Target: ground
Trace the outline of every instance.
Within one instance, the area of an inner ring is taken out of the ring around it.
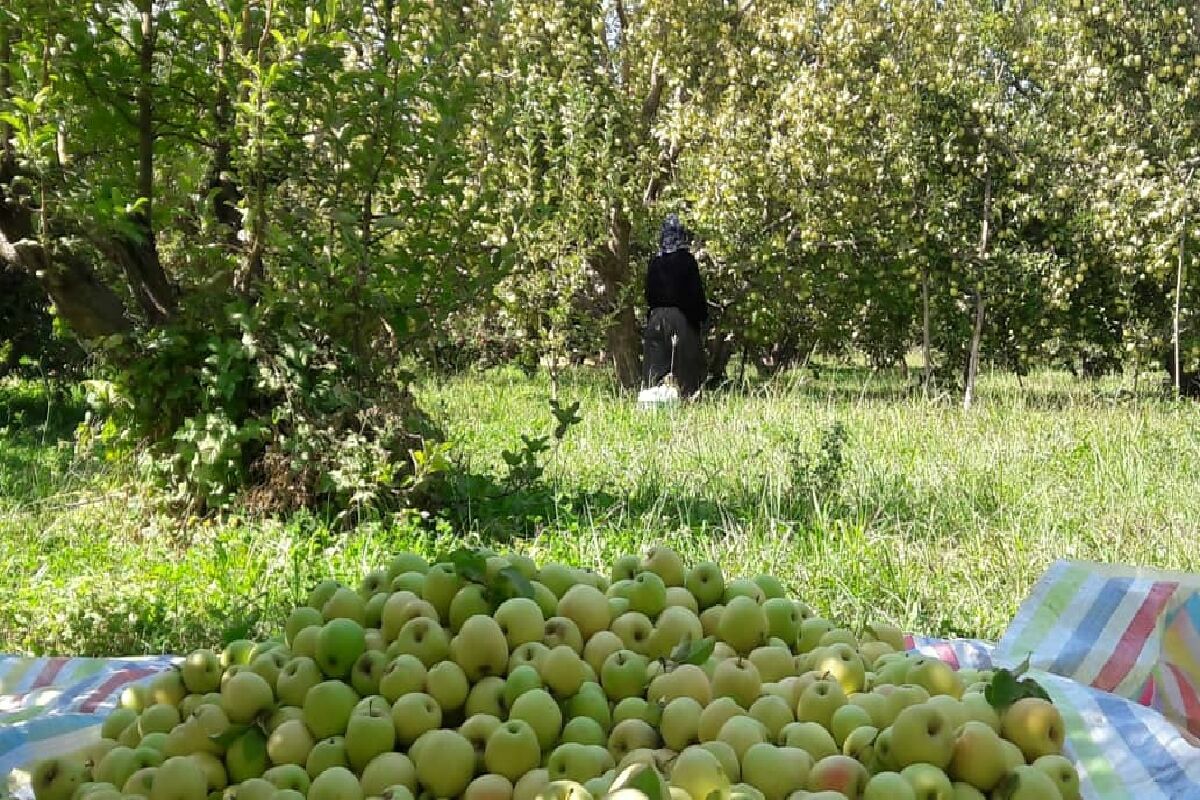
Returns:
[[[132,464],[104,463],[76,454],[71,433],[84,412],[75,393],[49,404],[37,383],[0,385],[0,652],[99,655],[182,651],[221,640],[279,630],[283,616],[317,579],[333,575],[352,582],[402,547],[442,553],[465,535],[550,560],[594,566],[665,540],[693,559],[716,559],[728,575],[773,573],[821,613],[851,625],[881,617],[922,633],[998,637],[1034,581],[1052,560],[1070,557],[1200,572],[1200,405],[1164,399],[1144,383],[1137,396],[1120,377],[1093,384],[1051,371],[1028,377],[983,376],[977,407],[966,414],[951,401],[910,396],[901,377],[840,368],[797,372],[670,411],[642,411],[595,372],[572,373],[557,382],[561,401],[580,401],[582,421],[549,456],[542,483],[497,489],[501,451],[550,429],[550,382],[507,371],[420,380],[419,396],[457,442],[459,456],[474,478],[441,520],[413,514],[363,520],[349,527],[313,513],[277,520],[237,512],[198,520],[159,513]]]

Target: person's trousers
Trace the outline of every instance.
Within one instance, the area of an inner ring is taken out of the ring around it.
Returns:
[[[651,309],[643,334],[643,370],[646,387],[658,386],[668,375],[673,375],[680,392],[685,396],[693,394],[699,389],[704,379],[705,367],[702,341],[700,331],[692,325],[678,308],[673,307]]]

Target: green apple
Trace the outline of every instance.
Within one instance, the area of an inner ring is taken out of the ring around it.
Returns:
[[[604,661],[612,654],[622,649],[626,649],[624,644],[620,637],[610,630],[596,632],[585,644],[582,655],[585,661],[598,677],[602,670]]]
[[[436,618],[436,613],[429,604],[412,591],[395,591],[388,595],[380,611],[379,627],[384,638],[389,643],[394,640],[405,623],[412,619],[423,615],[416,612],[427,608]],[[420,602],[423,605],[410,612],[410,607]]]
[[[500,626],[489,616],[477,615],[468,619],[451,642],[450,656],[461,667],[468,680],[474,683],[485,677],[505,675],[509,656],[508,645]]]
[[[335,766],[349,767],[349,761],[346,752],[344,737],[339,735],[325,738],[317,742],[310,753],[305,765],[307,773],[310,779]]]
[[[183,699],[187,695],[188,691],[183,681],[181,670],[177,667],[173,667],[161,673],[150,682],[149,687],[150,702],[144,705],[156,704],[177,706]]]
[[[228,787],[228,774],[223,761],[218,757],[208,752],[197,752],[188,756],[199,768],[204,777],[206,790],[205,795],[215,792],[221,792]]]
[[[289,615],[285,623],[285,640],[291,649],[299,633],[307,627],[324,625],[324,619],[319,609],[307,606],[297,606]]]
[[[139,769],[149,765],[142,763],[134,749],[118,745],[112,749],[97,762],[93,769],[93,779],[98,782],[108,783],[116,787],[122,787],[130,776]]]
[[[541,761],[542,751],[537,734],[529,723],[520,719],[512,719],[497,727],[487,740],[484,755],[484,766],[489,772],[505,776],[509,781],[516,781],[527,772],[538,767]]]
[[[992,793],[992,797],[998,800],[1042,800],[1047,797],[1057,800],[1060,796],[1055,779],[1036,767],[1029,765],[1022,765],[1014,768],[1006,773]]]
[[[540,642],[544,633],[545,618],[540,607],[533,600],[522,597],[507,599],[497,608],[493,616],[506,638],[510,651],[514,651],[522,645],[532,642]]]
[[[741,775],[743,780],[761,791],[766,800],[784,800],[795,791],[802,790],[806,785],[813,762],[807,751],[797,748],[778,747],[768,743],[760,743],[751,746],[744,755],[741,764]]]
[[[625,649],[644,654],[648,654],[651,640],[655,630],[654,625],[646,615],[636,611],[629,611],[612,621],[611,630],[621,641]]]
[[[629,602],[627,598],[621,597],[610,597],[608,601],[610,610],[610,617],[615,620],[629,611]]]
[[[783,599],[786,595],[786,590],[781,581],[777,578],[773,576],[763,574],[754,577],[752,580],[761,590],[765,599],[764,602],[773,599]]]
[[[349,675],[349,681],[352,687],[361,695],[366,696],[379,693],[379,684],[390,660],[384,653],[372,650],[365,650],[352,665]]]
[[[353,688],[343,682],[335,680],[328,680],[314,686],[306,694],[303,705],[304,720],[315,739],[323,739],[343,734],[355,706],[360,698]]]
[[[751,598],[739,595],[727,602],[721,616],[719,626],[719,638],[741,655],[748,655],[754,649],[765,644],[767,636],[767,619],[762,607]]]
[[[921,763],[915,763],[904,768],[900,773],[911,785],[917,798],[921,800],[954,800],[954,789],[948,776],[940,769],[929,764]]]
[[[647,654],[652,658],[665,658],[670,656],[682,641],[697,642],[703,639],[703,629],[698,617],[688,608],[673,606],[665,608],[659,616],[650,640]]]
[[[542,566],[537,575],[537,581],[545,586],[558,598],[564,596],[569,589],[577,583],[577,575],[569,568],[561,564],[551,563]]]
[[[204,772],[196,760],[190,757],[178,756],[166,760],[156,770],[151,785],[149,800],[206,800],[208,793],[208,783]]]
[[[725,608],[723,604],[716,604],[705,609],[699,616],[701,622],[703,634],[707,637],[719,638],[719,632],[720,620]]]
[[[100,732],[102,738],[115,740],[126,727],[137,721],[138,711],[131,708],[116,708],[102,721]],[[217,679],[219,686],[219,673]],[[122,784],[114,784],[119,786]]]
[[[882,766],[879,762],[876,751],[876,745],[880,733],[879,729],[873,726],[868,725],[858,727],[851,731],[845,738],[841,746],[842,754],[854,758],[872,770],[877,766]]]
[[[398,742],[407,747],[417,740],[422,734],[440,727],[443,717],[441,708],[433,697],[421,692],[412,692],[399,697],[392,707],[392,719]]]
[[[261,777],[269,766],[266,735],[260,728],[253,726],[247,729],[229,745],[225,753],[226,768],[231,783],[240,783],[249,779]]]
[[[402,552],[393,557],[389,563],[387,571],[389,576],[393,578],[405,573],[412,572],[423,574],[427,573],[430,567],[427,561],[419,555],[411,552]]]
[[[861,800],[918,800],[913,787],[901,774],[896,772],[884,771],[876,774],[868,780]]]
[[[425,573],[410,571],[396,576],[392,579],[389,587],[392,592],[410,592],[419,598],[423,595],[426,577]]]
[[[689,664],[683,664],[671,671],[660,675],[652,679],[646,694],[647,700],[654,702],[662,701],[667,702],[676,697],[689,696],[706,706],[712,699],[711,683],[707,675],[701,667]]]
[[[530,665],[539,668],[541,662],[549,652],[549,648],[539,640],[535,642],[528,642],[519,646],[511,652],[507,671],[510,673],[520,665]]]
[[[267,741],[267,751],[274,765],[302,765],[306,763],[309,754],[316,743],[314,737],[302,720],[292,720],[283,723],[273,731]]]
[[[514,784],[513,796],[512,800],[535,800],[539,797],[549,784],[549,776],[547,770],[540,768],[528,772]]]
[[[344,738],[347,756],[355,773],[361,773],[372,760],[381,754],[392,751],[396,742],[396,730],[390,712],[372,714],[353,714],[348,722]]]
[[[316,610],[320,611],[334,594],[339,589],[344,587],[341,583],[332,579],[326,579],[317,584],[310,592],[307,599],[306,605]]]
[[[297,791],[302,795],[306,795],[312,782],[303,764],[285,764],[272,767],[263,774],[262,778],[270,782],[279,790],[290,790]]]
[[[873,727],[873,721],[867,711],[859,706],[848,703],[836,709],[831,717],[829,729],[840,749],[851,732],[861,727]]]
[[[607,742],[607,748],[614,758],[619,761],[632,751],[640,749],[656,749],[662,745],[658,730],[643,720],[637,719],[628,719],[614,725]]]
[[[373,595],[368,598],[364,606],[364,626],[368,629],[380,629],[382,622],[382,612],[392,593],[385,591]]]
[[[427,674],[426,666],[413,654],[402,654],[389,661],[380,677],[379,686],[379,693],[389,701],[393,703],[402,696],[409,693],[423,691]]]
[[[990,792],[1000,780],[1007,770],[1004,747],[998,734],[985,723],[971,720],[958,729],[954,743],[952,758],[946,772],[955,780],[965,782],[984,792]]]
[[[705,749],[698,747],[691,747],[678,755],[673,764],[669,775],[671,785],[686,791],[691,798],[706,798],[706,800],[729,800],[731,783],[730,778],[715,755]]]
[[[578,716],[569,719],[563,727],[560,737],[562,743],[572,742],[580,744],[606,746],[607,741],[607,734],[603,726],[593,718],[585,716]]]
[[[87,782],[88,774],[87,766],[83,760],[67,756],[39,760],[33,767],[30,774],[30,780],[36,800],[70,800],[80,786]]]
[[[219,658],[212,650],[202,649],[194,651],[186,657],[180,669],[181,677],[188,692],[195,694],[202,694],[218,690],[220,686],[221,675],[223,670]]]
[[[772,597],[764,602],[762,606],[768,625],[768,636],[778,638],[785,642],[789,647],[795,644],[799,636],[801,621],[797,610],[793,602],[782,597]]]
[[[363,769],[360,781],[364,794],[369,797],[382,797],[390,787],[402,787],[412,791],[416,788],[416,774],[414,765],[408,756],[400,753],[391,752],[378,755]]]
[[[597,745],[586,745],[575,743],[563,743],[553,750],[546,762],[546,768],[552,781],[569,780],[582,783],[600,776],[615,766],[613,757],[605,747]]]
[[[310,658],[301,656],[292,658],[281,670],[276,683],[276,689],[280,702],[289,706],[302,706],[304,698],[310,688],[323,681],[323,676],[315,661]]]
[[[753,649],[748,657],[757,669],[761,679],[765,683],[773,683],[795,675],[795,659],[788,648],[775,646],[763,646]]]
[[[931,657],[922,657],[911,662],[906,678],[906,682],[926,689],[931,695],[942,694],[949,695],[957,699],[961,697],[965,689],[964,684],[953,668],[939,659]]]
[[[1031,697],[1018,700],[1005,711],[1002,720],[1002,731],[1004,738],[1012,742],[1020,749],[1029,764],[1043,756],[1061,754],[1065,735],[1065,727],[1061,714],[1050,701]]]
[[[631,610],[640,613],[653,620],[662,612],[666,605],[666,585],[659,574],[644,570],[633,579],[633,585],[629,587],[627,597],[629,601]]]
[[[348,678],[355,663],[365,650],[365,633],[361,623],[348,618],[338,617],[332,619],[323,626],[318,637],[316,654],[314,660],[325,675],[331,678]]]
[[[342,766],[333,766],[313,778],[306,800],[363,800],[364,796],[362,788],[356,776],[348,769]]]
[[[577,653],[582,653],[584,644],[582,635],[574,621],[566,617],[555,616],[548,618],[544,626],[542,643],[549,649],[562,645],[568,645]]]
[[[142,768],[133,773],[122,788],[122,795],[136,795],[148,799],[154,778],[157,771],[158,766]],[[58,796],[54,794],[44,795],[39,795],[35,783],[34,788],[35,800],[56,800]]]
[[[327,622],[337,619],[350,619],[362,627],[365,622],[365,599],[353,590],[346,587],[339,587],[330,597],[322,607],[321,611],[323,619]]]
[[[750,660],[741,658],[729,658],[717,664],[711,683],[713,697],[731,697],[743,708],[750,708],[761,695],[762,681],[757,669]]]
[[[749,709],[749,716],[758,721],[765,727],[770,741],[777,742],[780,734],[785,727],[795,721],[793,712],[788,702],[781,697],[772,695],[764,695],[755,700]]]
[[[612,712],[612,721],[614,725],[628,719],[639,719],[656,726],[660,723],[662,707],[656,703],[650,703],[643,697],[630,697],[616,703]]]
[[[240,723],[247,723],[272,706],[275,698],[271,687],[263,677],[256,673],[248,671],[242,671],[230,678],[221,689],[221,707],[231,722]]]
[[[470,617],[478,615],[490,616],[494,610],[484,594],[485,588],[478,584],[466,584],[456,593],[449,607],[449,626],[456,634]]]
[[[521,664],[509,672],[505,683],[503,697],[505,706],[510,707],[520,695],[529,690],[543,688],[544,684],[538,670],[532,664]]]
[[[463,580],[459,575],[456,567],[450,563],[439,563],[430,567],[426,573],[422,588],[421,598],[432,606],[436,612],[439,619],[443,621],[449,621],[449,610],[454,597],[464,584]]]
[[[781,730],[778,739],[779,744],[789,747],[795,747],[806,750],[815,762],[839,753],[839,749],[828,729],[816,722],[795,722],[787,725]]]
[[[838,643],[820,648],[821,655],[813,660],[813,670],[834,677],[841,685],[844,693],[848,695],[864,691],[866,670],[862,659],[854,648],[844,643]]]
[[[659,576],[666,586],[683,586],[686,578],[686,572],[681,558],[673,549],[660,545],[649,549],[640,564],[640,570],[651,572]]]
[[[476,753],[476,773],[483,773],[486,769],[484,759],[487,741],[502,723],[499,718],[488,714],[475,714],[464,721],[462,725],[458,728],[458,732],[470,741]]]
[[[427,668],[447,658],[450,654],[451,640],[443,627],[435,620],[425,617],[416,617],[406,622],[389,648],[388,655],[392,657],[407,654],[415,655]]]
[[[311,658],[315,656],[317,643],[322,626],[309,626],[299,631],[294,639],[291,643],[291,650],[294,657],[298,657],[302,656]]]
[[[1001,717],[982,692],[966,692],[960,700],[965,721],[975,720],[986,724],[999,734],[1001,730]]]
[[[900,769],[916,763],[928,763],[943,771],[949,766],[954,752],[954,732],[943,714],[935,708],[922,704],[918,704],[904,709],[897,716],[891,727],[892,756]]]
[[[760,605],[767,599],[760,587],[751,579],[741,578],[726,582],[723,598],[723,603],[727,605],[736,597],[746,597]]]
[[[249,670],[258,674],[264,678],[270,686],[275,686],[281,670],[290,661],[291,657],[285,650],[272,650],[257,656],[248,666]]]
[[[953,800],[987,800],[987,797],[977,789],[964,782],[955,782],[951,784],[954,791]]]
[[[703,708],[698,701],[690,697],[678,697],[667,703],[663,709],[659,728],[664,744],[672,750],[679,752],[690,746],[699,742],[699,726]]]
[[[537,736],[540,748],[548,751],[557,741],[562,728],[563,720],[561,709],[550,694],[543,689],[532,689],[520,695],[509,710],[509,720],[521,720],[529,724]]]
[[[1061,755],[1052,754],[1039,757],[1032,766],[1048,775],[1056,785],[1063,800],[1080,800],[1081,795],[1079,774],[1070,760]]]
[[[352,712],[352,716],[361,715],[379,717],[390,716],[392,704],[387,699],[380,695],[370,695],[359,700]]]
[[[613,723],[612,712],[607,694],[600,684],[589,681],[581,686],[579,692],[567,700],[562,706],[565,718],[587,717],[598,723],[605,732],[609,731]]]
[[[587,676],[587,665],[573,649],[566,645],[559,645],[552,648],[543,660],[539,671],[544,684],[557,698],[564,699],[570,697],[577,693]],[[575,586],[567,594],[579,587]]]
[[[831,727],[833,714],[847,703],[846,696],[839,682],[832,679],[821,679],[813,682],[802,692],[797,706],[796,719],[801,722],[817,722],[827,729]]]
[[[680,586],[671,586],[666,588],[666,608],[676,607],[685,608],[698,618],[700,611],[700,607],[692,593],[685,588]]]
[[[513,782],[501,775],[493,774],[486,774],[474,778],[462,795],[462,800],[511,800],[513,791]]]
[[[156,703],[145,709],[138,718],[138,733],[143,737],[156,732],[167,733],[181,722],[178,709],[173,705]]]
[[[434,698],[445,713],[459,710],[465,705],[470,688],[466,675],[460,666],[451,660],[437,663],[427,672],[424,688],[425,692]]]
[[[530,582],[534,592],[533,600],[539,607],[545,618],[553,617],[556,613],[558,600],[558,596],[546,586],[538,581],[535,580]]]
[[[608,599],[598,588],[583,584],[577,584],[569,589],[560,599],[556,611],[556,616],[565,617],[573,621],[585,642],[598,632],[608,629],[611,621]]]
[[[767,742],[767,730],[760,722],[748,716],[734,716],[724,723],[717,735],[717,740],[726,742],[732,747],[742,764],[747,750],[755,744]]]
[[[359,585],[358,590],[359,595],[365,600],[379,593],[388,591],[392,578],[387,569],[376,569],[367,573],[363,578]]]
[[[706,609],[721,602],[724,594],[725,584],[724,577],[719,566],[712,562],[702,562],[690,569],[685,577],[684,586],[695,598],[700,609]]]
[[[747,710],[741,707],[732,697],[722,697],[714,699],[704,707],[698,725],[698,736],[701,743],[716,740],[722,727],[729,719],[747,714]]]
[[[848,798],[860,798],[869,779],[869,773],[863,765],[854,759],[844,755],[830,755],[816,762],[810,770],[808,780],[808,791],[813,792],[829,791],[840,792]]]
[[[716,740],[701,743],[697,746],[711,753],[718,759],[730,780],[735,781],[741,780],[741,769],[736,753],[728,743]]]
[[[503,696],[505,685],[504,679],[496,676],[489,676],[479,681],[472,687],[463,710],[464,715],[468,717],[477,714],[488,714],[499,717],[505,717],[508,710],[504,707]]]
[[[411,753],[418,781],[434,797],[456,797],[465,790],[474,775],[475,755],[474,748],[466,738],[454,731],[448,730],[431,730],[422,737],[420,747]]]
[[[796,644],[796,653],[806,653],[815,649],[820,643],[821,638],[826,634],[835,629],[833,623],[825,619],[817,617],[812,617],[801,621],[799,632]]]
[[[613,584],[623,580],[632,580],[642,569],[640,565],[641,561],[636,555],[624,555],[615,560],[612,566],[611,573],[611,580]]]

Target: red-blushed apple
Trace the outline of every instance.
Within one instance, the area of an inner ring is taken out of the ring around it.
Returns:
[[[849,798],[860,798],[869,779],[869,774],[866,768],[856,760],[843,755],[832,755],[817,761],[810,770],[808,780],[808,791],[815,792],[830,790],[840,792]]]

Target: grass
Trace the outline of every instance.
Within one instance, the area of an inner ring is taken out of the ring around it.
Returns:
[[[1056,558],[1088,559],[1200,572],[1200,406],[1122,390],[1119,378],[1095,384],[1048,372],[1025,378],[985,375],[977,407],[966,414],[951,402],[911,397],[898,377],[836,367],[815,377],[800,371],[672,410],[642,411],[594,372],[571,373],[558,383],[560,400],[580,400],[582,420],[548,456],[544,481],[496,498],[464,496],[440,519],[411,514],[366,522],[342,532],[315,517],[178,520],[160,514],[128,464],[97,464],[75,455],[69,433],[83,411],[74,395],[50,404],[33,385],[9,385],[0,395],[0,652],[107,654],[171,651],[278,630],[286,611],[320,578],[333,576],[352,581],[402,547],[433,554],[464,538],[502,543],[538,558],[596,567],[664,540],[692,559],[715,559],[729,575],[771,572],[822,613],[851,625],[879,617],[930,634],[998,637],[1039,574]],[[478,477],[500,475],[503,450],[551,427],[548,382],[509,371],[421,380],[420,397],[451,434],[467,470]]]

